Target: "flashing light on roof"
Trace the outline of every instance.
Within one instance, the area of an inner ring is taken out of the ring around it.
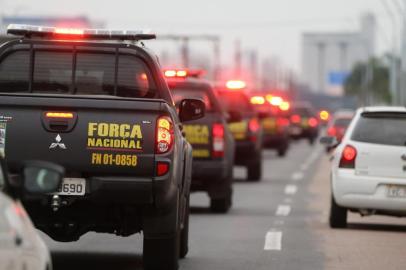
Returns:
[[[226,82],[226,87],[229,89],[234,90],[238,90],[246,88],[246,82],[239,80],[230,80]]]
[[[283,101],[279,106],[282,111],[288,111],[290,108],[290,103],[286,101]]]
[[[265,104],[265,98],[261,96],[252,96],[250,100],[251,104],[257,105],[261,105]]]
[[[39,26],[26,25],[18,24],[10,24],[7,29],[7,34],[29,37],[65,37],[78,37],[87,39],[112,40],[132,40],[134,41],[155,39],[156,35],[150,31],[146,30],[147,31],[141,30],[136,31],[128,30],[117,30],[95,29],[87,29],[55,27]]]
[[[181,69],[175,70],[177,69],[171,69],[169,70],[165,70],[164,72],[164,76],[167,78],[182,78],[191,77],[198,78],[204,74],[204,71],[202,70],[195,70]]]
[[[277,96],[273,96],[270,101],[269,101],[271,105],[275,106],[279,106],[283,103],[283,99],[282,98]]]

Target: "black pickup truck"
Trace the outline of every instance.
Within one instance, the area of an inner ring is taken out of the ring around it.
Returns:
[[[210,198],[210,208],[212,212],[221,213],[226,213],[232,205],[232,194],[233,172],[235,148],[235,142],[232,134],[227,125],[227,120],[230,122],[234,120],[229,117],[226,120],[226,114],[221,107],[217,96],[216,96],[212,87],[209,83],[201,79],[190,77],[182,79],[172,78],[167,79],[175,101],[177,103],[186,98],[200,99],[205,102],[206,112],[204,117],[195,121],[192,121],[185,125],[183,130],[187,139],[193,145],[193,166],[191,191],[206,191]]]
[[[181,101],[178,114],[156,57],[143,47],[139,39],[153,39],[154,35],[129,32],[87,31],[83,32],[53,28],[16,26],[9,27],[9,33],[22,35],[21,39],[5,43],[0,48],[0,151],[4,153],[10,172],[18,174],[26,160],[38,160],[51,161],[64,167],[66,172],[59,192],[40,196],[26,195],[22,201],[37,227],[57,241],[75,241],[89,231],[127,236],[143,231],[144,240],[143,251],[144,269],[178,269],[178,257],[184,257],[188,249],[189,192],[191,183],[192,147],[181,134],[181,122],[203,118],[205,107],[203,101],[188,99]],[[18,190],[18,178],[14,186]]]

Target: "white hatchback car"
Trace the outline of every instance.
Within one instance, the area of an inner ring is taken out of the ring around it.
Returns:
[[[8,180],[8,176],[4,162],[0,154],[0,270],[18,270],[22,269],[31,270],[52,270],[51,257],[48,249],[36,230],[18,198],[17,193],[13,192]],[[50,164],[38,162],[32,166],[24,168],[24,190],[33,194],[57,190],[59,184],[62,178],[63,172],[61,169],[52,165],[50,168],[42,167],[43,163],[48,166]]]
[[[347,226],[347,211],[354,211],[364,215],[381,214],[395,216],[406,216],[406,107],[366,107],[357,111],[341,143],[334,153],[331,176],[332,180],[332,191],[330,215],[330,226],[334,228],[342,228]]]

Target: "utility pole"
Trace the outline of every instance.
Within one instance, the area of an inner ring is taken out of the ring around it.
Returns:
[[[235,74],[233,74],[237,77],[235,78],[239,78],[241,76],[242,72],[242,57],[241,46],[241,42],[240,40],[236,40],[235,43]]]
[[[220,61],[221,57],[220,46],[220,37],[215,35],[183,35],[170,34],[166,35],[158,35],[157,38],[159,40],[167,40],[178,41],[182,42],[180,51],[182,59],[182,65],[186,68],[190,66],[190,50],[189,46],[191,41],[200,40],[211,42],[213,45],[213,57],[214,61],[213,76],[214,79],[218,79],[220,75],[219,76],[220,70]]]

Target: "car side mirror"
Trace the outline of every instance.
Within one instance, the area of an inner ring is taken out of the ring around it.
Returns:
[[[204,117],[205,113],[205,104],[202,100],[196,99],[184,99],[180,102],[179,107],[179,117],[181,122],[196,120],[201,118]]]
[[[35,194],[40,194],[56,192],[58,189],[64,176],[65,172],[64,168],[56,164],[48,162],[42,161],[31,161],[26,163],[23,169],[23,176],[24,190],[30,193]]]
[[[320,138],[320,143],[328,146],[334,146],[338,145],[338,141],[336,137],[332,136],[324,136]]]
[[[227,122],[230,123],[241,122],[242,120],[242,114],[238,111],[228,111],[227,116]]]

